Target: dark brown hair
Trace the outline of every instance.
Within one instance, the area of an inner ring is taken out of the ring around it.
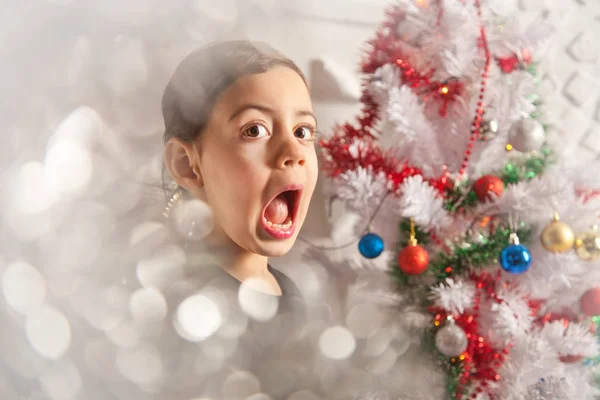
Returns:
[[[164,143],[174,137],[187,141],[193,141],[206,125],[215,104],[220,94],[241,77],[252,74],[263,73],[276,66],[284,66],[296,71],[306,84],[306,78],[294,62],[285,57],[266,44],[241,41],[225,41],[212,44],[197,50],[189,55],[179,64],[171,78],[164,92],[162,100],[162,110],[165,126]]]

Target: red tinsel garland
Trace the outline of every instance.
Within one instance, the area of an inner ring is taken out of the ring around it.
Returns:
[[[406,178],[423,174],[421,170],[397,159],[389,152],[381,149],[368,139],[363,140],[360,146],[357,146],[355,154],[351,154],[350,146],[353,142],[353,137],[358,137],[356,128],[348,124],[337,127],[334,135],[329,139],[320,142],[324,155],[322,168],[330,177],[335,177],[346,171],[354,171],[359,167],[372,169],[375,174],[384,173],[390,183],[392,192],[396,191]],[[423,178],[426,182],[438,191],[441,197],[445,192],[449,179],[445,175],[439,178],[433,179]]]
[[[440,115],[445,116],[448,104],[462,93],[463,83],[455,79],[444,82],[430,80],[436,70],[431,70],[423,74],[419,73],[414,67],[400,45],[402,38],[398,35],[397,28],[402,22],[405,17],[405,13],[399,6],[393,6],[385,12],[387,17],[373,39],[367,42],[372,48],[366,52],[365,58],[361,64],[361,73],[372,74],[379,68],[386,64],[395,63],[400,70],[403,84],[417,90],[420,95],[424,96],[424,101],[428,99],[431,93],[433,99],[442,100],[442,106],[440,110]],[[440,5],[440,18],[443,9]]]
[[[375,127],[380,117],[379,106],[367,89],[368,81],[363,82],[361,101],[362,105],[361,115],[357,119],[357,126],[347,123],[336,127],[332,138],[319,142],[325,153],[324,171],[328,174],[335,177],[344,171],[353,170],[360,166],[364,167],[371,166],[375,173],[384,172],[388,178],[394,190],[409,176],[422,175],[420,170],[392,157],[389,153],[377,147],[373,140],[376,136]],[[460,81],[455,79],[445,82],[431,81],[434,69],[422,74],[417,71],[406,57],[399,44],[401,39],[397,32],[397,26],[405,18],[405,13],[399,6],[393,6],[385,12],[387,17],[373,39],[368,42],[371,48],[366,54],[361,66],[361,71],[366,74],[372,74],[383,65],[393,63],[397,66],[404,84],[416,91],[425,101],[432,99],[441,103],[440,114],[445,117],[449,103],[463,92],[464,84]],[[363,139],[368,146],[357,160],[348,153],[349,145],[356,138]],[[446,175],[439,178],[426,180],[444,196],[448,183]]]
[[[361,116],[357,118],[359,129],[352,130],[349,128],[346,132],[351,138],[368,136],[372,138],[375,136],[371,131],[379,119],[379,106],[375,101],[370,93],[365,89],[366,83],[363,86],[363,90],[361,98],[362,107],[361,112]]]
[[[366,168],[370,166],[375,173],[384,172],[388,178],[394,191],[409,176],[423,175],[420,170],[392,157],[390,153],[379,148],[372,140],[376,137],[374,130],[380,116],[379,106],[372,97],[366,87],[368,83],[366,80],[363,84],[361,100],[362,106],[361,115],[357,118],[358,126],[347,123],[336,127],[332,138],[320,141],[325,157],[323,168],[326,173],[334,178],[344,171],[354,170],[360,166]],[[449,83],[431,81],[433,70],[423,75],[418,73],[408,60],[406,60],[398,44],[399,40],[396,31],[397,24],[401,22],[404,17],[404,11],[395,5],[386,11],[387,18],[377,32],[375,38],[369,42],[372,48],[367,54],[361,66],[361,71],[366,74],[371,74],[384,65],[393,62],[398,67],[404,84],[417,91],[427,99],[430,93],[434,93],[432,98],[442,101],[441,114],[445,115],[449,101],[462,91],[462,83],[457,81]],[[361,151],[358,158],[352,157],[349,151],[349,144],[356,138],[364,140],[366,148]],[[438,190],[440,195],[444,195],[448,177],[444,176],[436,179],[428,179],[429,184]]]
[[[501,281],[500,270],[495,275],[484,272],[469,274],[470,280],[475,283],[476,291],[473,308],[460,315],[451,315],[455,321],[465,332],[468,342],[467,350],[458,357],[449,359],[451,363],[462,362],[463,372],[459,380],[459,385],[455,398],[461,399],[470,392],[472,398],[476,398],[479,393],[485,392],[493,398],[487,391],[490,383],[502,379],[498,372],[510,350],[511,344],[499,350],[493,348],[480,331],[479,322],[480,305],[483,298],[491,299],[499,304],[504,301],[497,296],[498,285]],[[434,325],[439,326],[445,321],[449,314],[442,309],[432,306],[429,311],[435,314]],[[537,312],[538,304],[532,300],[529,304],[533,315]]]
[[[478,394],[485,392],[493,400],[493,396],[487,391],[491,382],[498,382],[502,378],[498,372],[510,352],[511,344],[502,349],[493,348],[480,331],[479,322],[481,301],[486,298],[499,304],[503,303],[503,299],[499,298],[497,294],[500,285],[507,287],[515,284],[502,281],[501,273],[498,269],[495,274],[484,272],[477,273],[473,272],[469,274],[469,279],[475,284],[476,290],[473,308],[460,315],[451,315],[441,308],[432,307],[428,310],[434,315],[434,326],[441,326],[448,316],[452,316],[456,324],[464,330],[468,341],[468,346],[466,351],[458,357],[450,359],[451,363],[462,362],[463,373],[459,380],[459,386],[455,398],[462,399],[469,393],[474,400]],[[536,317],[539,309],[544,302],[530,299],[527,302],[531,311],[531,315]]]

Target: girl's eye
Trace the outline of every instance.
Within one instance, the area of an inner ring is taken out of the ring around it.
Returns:
[[[260,124],[254,124],[243,130],[244,135],[250,138],[261,138],[269,135],[269,130],[268,132],[267,128]]]
[[[294,133],[294,136],[301,139],[306,140],[313,140],[315,136],[315,129],[311,127],[307,126],[303,126],[297,128]]]

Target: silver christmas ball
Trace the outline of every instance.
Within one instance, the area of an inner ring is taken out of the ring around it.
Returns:
[[[483,130],[488,133],[491,134],[496,134],[498,131],[499,127],[498,122],[494,119],[490,119],[492,120],[486,120],[483,126]]]
[[[509,132],[509,142],[515,150],[522,152],[531,152],[540,149],[545,140],[545,132],[541,123],[534,119],[527,118],[523,118],[512,125]]]
[[[480,141],[486,141],[495,138],[497,134],[499,129],[499,125],[496,119],[485,119],[484,120],[481,126],[480,133]]]
[[[438,350],[443,354],[449,357],[456,357],[462,354],[467,349],[468,341],[465,333],[463,329],[452,322],[439,329],[435,336],[435,343]]]

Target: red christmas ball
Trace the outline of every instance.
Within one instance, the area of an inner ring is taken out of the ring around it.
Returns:
[[[592,288],[587,291],[580,299],[580,306],[582,310],[586,315],[591,317],[600,315],[600,288]]]
[[[473,189],[478,199],[483,202],[491,198],[491,193],[493,193],[497,196],[501,196],[504,191],[504,184],[502,180],[496,176],[492,175],[487,175],[478,179],[474,184]]]
[[[398,265],[401,271],[410,275],[418,275],[424,272],[427,268],[429,261],[429,256],[426,250],[421,245],[409,245],[400,251],[398,258]]]
[[[499,66],[503,72],[508,74],[512,72],[517,68],[519,64],[519,60],[517,56],[518,55],[511,55],[511,56],[500,58],[497,61]]]

